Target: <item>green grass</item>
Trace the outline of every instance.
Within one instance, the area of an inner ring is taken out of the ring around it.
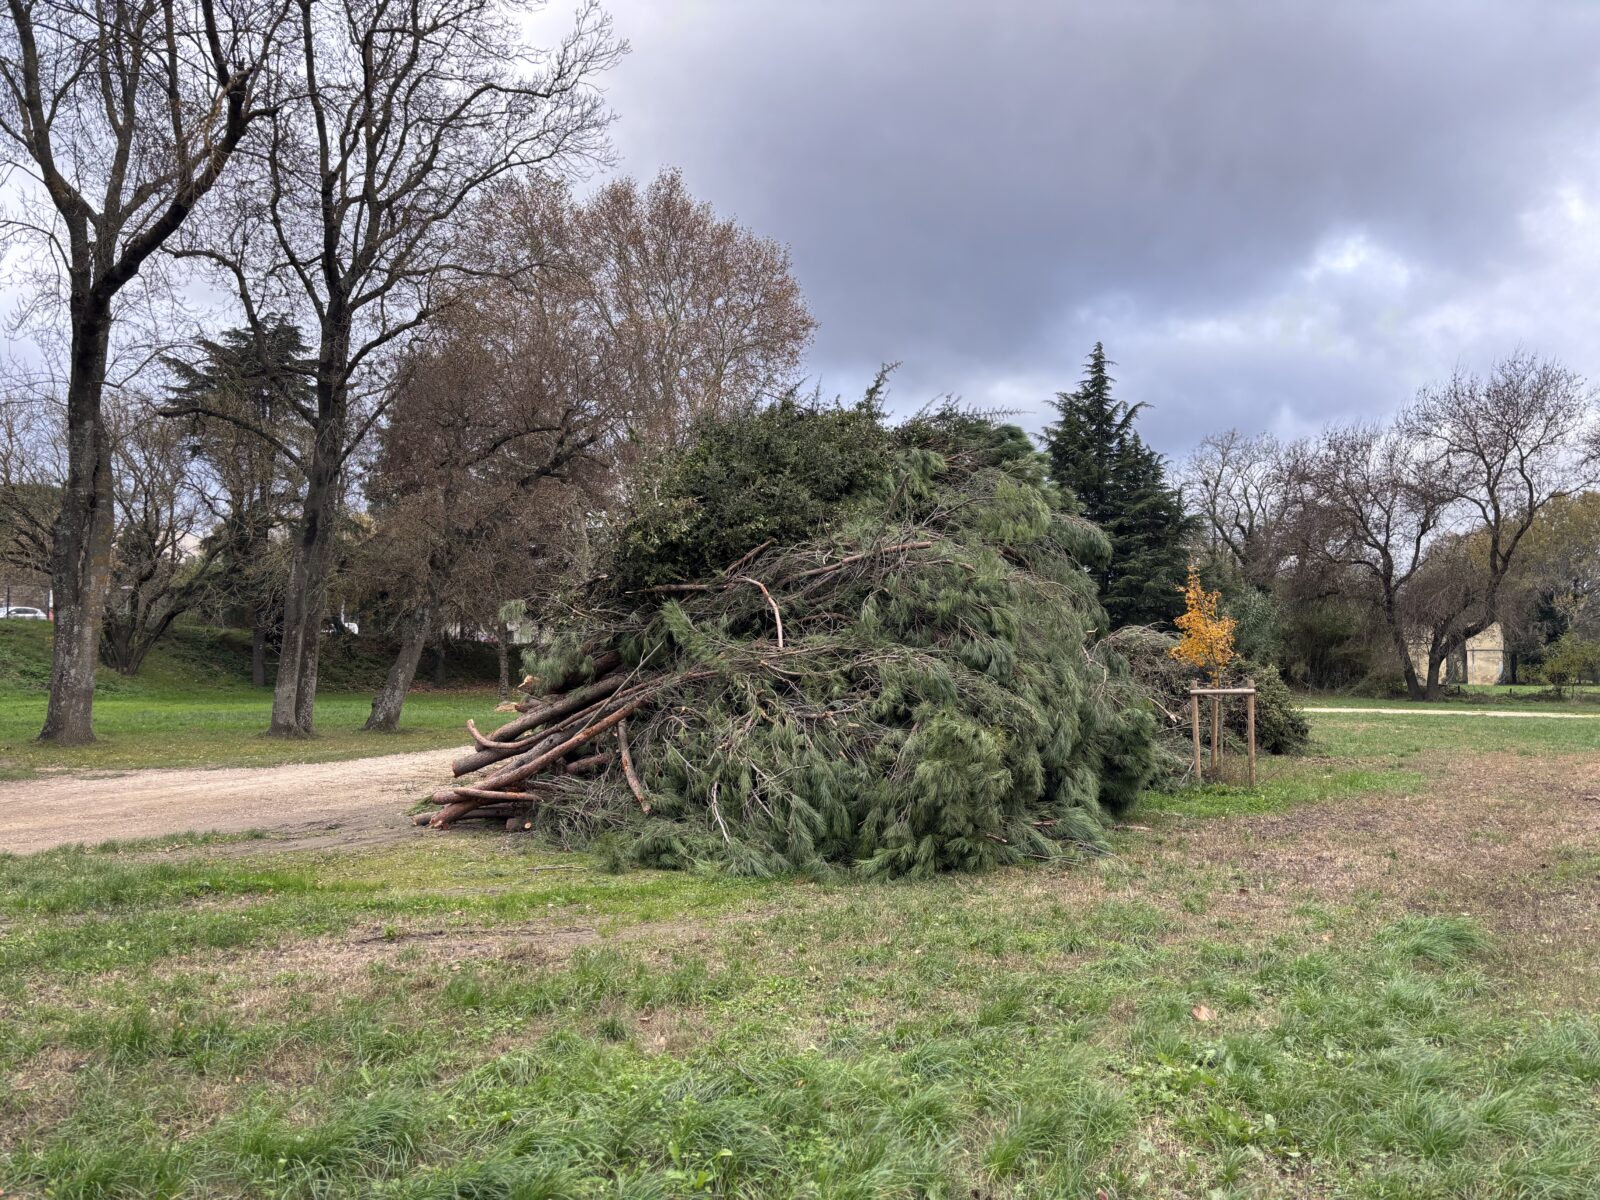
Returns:
[[[121,769],[153,767],[249,766],[337,760],[465,744],[464,723],[471,716],[482,722],[496,704],[493,688],[442,692],[417,691],[407,699],[401,729],[395,734],[370,734],[360,729],[370,710],[371,694],[317,696],[315,739],[290,742],[265,736],[271,708],[270,694],[216,692],[157,698],[108,695],[96,700],[96,744],[64,750],[34,742],[44,716],[43,699],[0,697],[0,771],[21,778],[42,768]]]
[[[1532,717],[1451,716],[1367,713],[1312,714],[1315,752],[1341,759],[1367,759],[1386,765],[1401,764],[1430,752],[1586,753],[1600,749],[1600,721],[1544,720]]]
[[[1546,964],[1593,997],[1595,960],[1581,931],[1600,879],[1594,847],[1565,842],[1518,858],[1504,833],[1462,847],[1482,860],[1404,890],[1406,865],[1344,885],[1339,858],[1358,851],[1339,814],[1428,801],[1443,750],[1573,752],[1572,723],[1352,716],[1315,717],[1313,755],[1263,762],[1257,789],[1214,787],[1149,797],[1105,854],[1076,863],[925,882],[746,881],[695,873],[605,872],[598,857],[558,854],[524,839],[452,833],[348,850],[285,850],[244,837],[190,836],[0,859],[0,1193],[60,1197],[405,1197],[853,1197],[1358,1198],[1362,1200],[1576,1200],[1600,1195],[1600,1022],[1591,1003],[1564,1009],[1537,972]],[[1472,888],[1514,880],[1563,943],[1498,928]]]
[[[1304,705],[1344,708],[1414,708],[1426,710],[1481,710],[1487,708],[1531,712],[1568,712],[1600,716],[1600,689],[1590,687],[1570,688],[1559,698],[1548,688],[1525,685],[1469,685],[1457,693],[1436,701],[1413,701],[1403,696],[1380,698],[1347,695],[1340,693],[1299,693],[1296,700]]]
[[[50,657],[50,626],[42,622],[0,621],[0,778],[22,778],[49,768],[120,769],[149,767],[240,766],[339,760],[461,744],[467,717],[483,719],[495,704],[493,690],[482,683],[482,648],[456,655],[473,686],[454,676],[449,690],[414,689],[406,704],[400,731],[392,735],[366,734],[360,728],[369,713],[372,695],[388,666],[383,645],[331,638],[323,657],[315,718],[319,736],[310,741],[287,742],[263,736],[270,719],[271,692],[249,686],[249,641],[237,631],[181,629],[153,650],[139,674],[128,679],[102,667],[98,675],[95,708],[96,745],[66,750],[34,743],[44,716]]]
[[[0,1180],[8,1189],[62,1196],[1088,1196],[1333,1194],[1369,1197],[1593,1196],[1600,1187],[1600,1022],[1584,1015],[1528,1015],[1499,1002],[1488,935],[1461,916],[1389,913],[1376,904],[1310,905],[1265,931],[1166,904],[1173,883],[1203,894],[1219,882],[1200,868],[1107,860],[1076,872],[1075,891],[1059,896],[1041,871],[893,886],[744,883],[676,874],[529,873],[539,858],[491,839],[460,839],[360,855],[158,862],[67,850],[11,862],[0,876],[0,910],[9,919],[0,1065],[20,1083],[0,1105]],[[419,926],[468,939],[529,920],[616,935],[545,955],[534,925],[529,956],[433,959]],[[369,928],[378,949],[330,990],[294,951],[250,963],[250,950]]]
[[[1299,758],[1261,761],[1257,787],[1214,784],[1153,793],[1142,801],[1142,811],[1192,817],[1214,817],[1272,812],[1302,804],[1324,802],[1359,796],[1385,795],[1400,796],[1415,790],[1424,781],[1421,772],[1393,767],[1353,766],[1347,762],[1312,756]]]

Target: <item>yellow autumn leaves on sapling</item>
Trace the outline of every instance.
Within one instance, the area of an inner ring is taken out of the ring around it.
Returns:
[[[1235,619],[1220,613],[1220,592],[1204,590],[1196,565],[1190,563],[1185,589],[1186,610],[1175,622],[1181,633],[1179,642],[1168,651],[1171,656],[1209,674],[1213,686],[1220,686],[1226,669],[1236,656],[1234,645]]]

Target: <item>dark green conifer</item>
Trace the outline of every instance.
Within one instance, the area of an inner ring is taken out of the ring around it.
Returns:
[[[1110,629],[1133,624],[1167,624],[1180,612],[1192,521],[1185,516],[1178,491],[1166,481],[1164,459],[1144,443],[1133,426],[1143,404],[1129,405],[1114,397],[1103,344],[1097,343],[1089,356],[1085,378],[1073,393],[1058,393],[1055,403],[1060,419],[1045,432],[1054,482],[1075,495],[1081,514],[1104,531],[1111,545],[1111,558],[1095,572]]]

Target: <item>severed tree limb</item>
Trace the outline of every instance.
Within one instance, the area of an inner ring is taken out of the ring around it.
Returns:
[[[526,762],[501,771],[484,780],[479,787],[453,789],[457,798],[429,822],[434,827],[441,827],[483,802],[470,793],[501,791],[528,778],[619,723],[641,707],[649,696],[640,696],[549,750],[530,759]]]
[[[577,706],[559,714],[552,713],[547,719],[555,722],[533,736],[514,741],[502,741],[492,737],[487,745],[480,742],[477,749],[454,760],[451,766],[453,775],[458,776],[469,774],[504,759],[535,750],[560,731],[583,719],[612,699],[618,688],[608,680],[606,691],[590,704]],[[620,677],[616,682],[620,686]]]
[[[476,798],[481,801],[502,801],[521,804],[530,804],[535,802],[536,798],[527,792],[489,789],[485,788],[462,787],[455,790],[459,796]]]
[[[715,585],[708,583],[667,583],[633,590],[626,594],[648,594],[701,592],[711,590]]]
[[[592,714],[585,710],[536,737],[515,745],[509,744],[506,751],[491,748],[477,751],[452,761],[452,774],[459,777],[508,759],[515,761],[539,754],[564,740],[571,722]]]
[[[596,770],[608,764],[614,756],[608,752],[603,752],[572,761],[566,764],[564,770],[568,775],[582,775]]]
[[[453,818],[453,820],[503,820],[507,818],[515,818],[520,819],[529,807],[527,803],[514,805],[506,802],[482,803],[482,804]],[[413,817],[413,825],[431,825],[431,815],[424,813]]]
[[[557,735],[578,723],[592,719],[597,715],[614,711],[619,706],[636,696],[652,694],[663,686],[705,677],[709,671],[690,671],[681,675],[649,679],[615,691],[602,702],[576,712],[544,731],[542,740],[530,744],[519,753],[513,749],[512,754],[522,761],[542,753],[563,739]],[[496,748],[472,752],[452,762],[452,774],[459,777],[491,765],[510,756]],[[514,759],[505,766],[517,765]]]
[[[466,723],[467,731],[479,750],[510,753],[514,753],[533,745],[538,739],[537,734],[513,741],[498,741],[481,733],[477,728],[474,720],[469,718]]]
[[[721,831],[725,844],[732,846],[732,840],[718,803],[719,782],[713,782],[709,803],[709,807]]]
[[[522,735],[548,722],[574,713],[614,693],[623,685],[624,675],[617,674],[604,677],[585,687],[577,689],[532,710],[502,726],[488,737],[495,742],[506,743],[514,741]]]
[[[635,770],[627,734],[627,721],[622,721],[618,728],[618,737],[621,759],[624,775],[630,789],[644,814],[650,814],[651,808],[648,797]]]
[[[730,576],[744,568],[774,544],[774,539],[767,539],[743,555],[731,565],[724,569],[722,573],[725,577]]]
[[[756,587],[766,599],[773,612],[776,624],[776,636],[778,649],[784,649],[784,635],[781,611],[765,584],[750,576],[741,575],[737,577],[737,581],[748,583]]]

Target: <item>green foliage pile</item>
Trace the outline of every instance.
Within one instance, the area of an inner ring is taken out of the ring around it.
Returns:
[[[1194,668],[1172,658],[1169,651],[1178,642],[1174,636],[1135,625],[1118,631],[1106,641],[1125,659],[1134,678],[1165,714],[1166,738],[1184,756],[1191,736],[1188,691],[1196,676]],[[1257,688],[1256,734],[1258,750],[1268,754],[1296,754],[1305,750],[1310,740],[1310,727],[1276,665],[1240,658],[1229,668],[1225,682],[1231,686],[1251,680]],[[1226,733],[1242,745],[1247,735],[1247,713],[1243,703],[1224,703],[1223,727]]]
[[[638,678],[659,688],[633,733],[633,753],[653,812],[642,817],[618,773],[544,797],[538,812],[567,831],[612,827],[628,812],[629,855],[637,862],[674,868],[712,862],[741,875],[852,870],[868,876],[925,875],[1052,857],[1097,843],[1105,814],[1127,810],[1155,770],[1154,717],[1118,658],[1089,647],[1102,615],[1088,569],[1104,563],[1109,549],[1102,532],[1075,515],[1021,430],[947,410],[889,428],[871,399],[851,409],[790,402],[706,427],[693,447],[665,468],[617,540],[607,595],[586,601],[594,619],[557,652],[528,664],[540,678],[570,677],[574,646],[615,647]]]

